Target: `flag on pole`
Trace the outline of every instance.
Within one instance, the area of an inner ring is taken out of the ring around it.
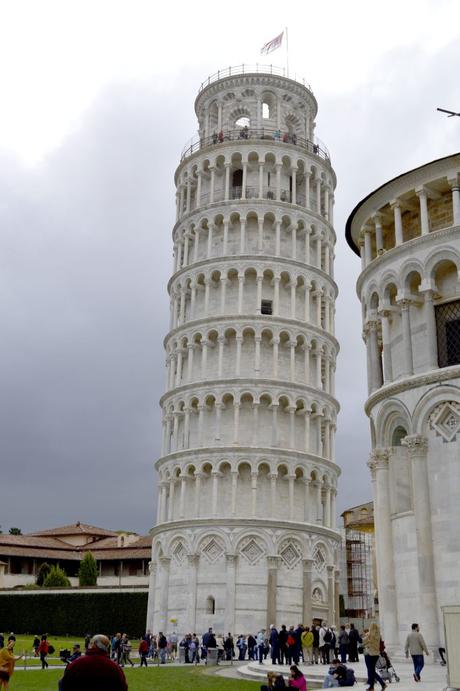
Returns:
[[[277,36],[273,39],[265,44],[261,50],[261,54],[265,55],[270,53],[277,49],[281,46],[283,38],[284,31]]]

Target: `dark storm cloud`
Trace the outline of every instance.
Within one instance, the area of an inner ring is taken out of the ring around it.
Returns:
[[[5,528],[15,525],[27,531],[79,520],[107,527],[147,531],[154,522],[154,463],[160,452],[160,400],[165,381],[163,341],[170,320],[166,285],[172,266],[171,232],[175,215],[173,175],[183,145],[197,129],[192,105],[203,74],[186,74],[156,94],[154,85],[121,85],[106,90],[82,119],[78,130],[34,172],[26,171],[9,156],[0,156],[0,306],[2,318],[0,345],[1,525]],[[345,219],[358,200],[387,179],[414,166],[458,149],[459,125],[439,119],[434,110],[438,104],[459,110],[460,92],[451,65],[458,64],[458,47],[452,46],[430,60],[425,55],[400,51],[387,56],[372,74],[372,81],[353,93],[333,97],[315,86],[319,103],[318,134],[327,142],[338,178],[335,221],[338,238],[336,276],[341,293],[337,305],[337,335],[342,344],[337,371],[337,396],[342,405],[337,440],[337,460],[343,469],[337,508],[370,499],[370,480],[365,464],[369,449],[368,423],[362,408],[367,394],[364,345],[361,340],[361,313],[354,287],[360,264],[343,240]]]

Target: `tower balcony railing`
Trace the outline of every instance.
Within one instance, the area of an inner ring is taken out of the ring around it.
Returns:
[[[310,85],[305,80],[305,79],[296,75],[289,74],[286,68],[274,66],[275,65],[263,65],[257,64],[253,65],[244,63],[239,65],[226,67],[209,76],[206,80],[201,83],[199,93],[200,93],[211,84],[222,79],[234,76],[249,74],[267,74],[275,76],[279,76],[288,78],[300,83],[307,89],[312,92]]]
[[[279,129],[263,128],[244,128],[221,130],[207,137],[201,137],[193,138],[184,148],[181,154],[181,162],[193,154],[200,150],[234,141],[241,143],[247,141],[267,141],[282,146],[286,144],[293,145],[308,153],[316,156],[330,163],[330,155],[324,144],[317,139],[313,141]]]

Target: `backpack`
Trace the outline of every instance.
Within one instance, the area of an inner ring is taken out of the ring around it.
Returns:
[[[295,644],[295,640],[292,635],[288,635],[287,641],[287,645],[290,646],[294,646]]]
[[[327,630],[325,634],[324,635],[324,641],[328,643],[332,641],[332,634],[330,630]]]
[[[345,679],[343,679],[339,680],[339,686],[343,687],[346,686],[353,686],[356,682],[355,674],[353,669],[347,668],[346,672],[346,676]]]

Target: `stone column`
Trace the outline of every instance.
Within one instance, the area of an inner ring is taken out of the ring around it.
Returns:
[[[244,254],[246,250],[246,219],[241,219],[240,217],[240,254]]]
[[[211,174],[210,183],[209,203],[213,203],[214,202],[214,198],[215,178],[215,167],[210,165],[209,169]]]
[[[264,162],[259,162],[259,199],[263,199],[263,187],[264,167]]]
[[[195,478],[195,499],[194,516],[198,518],[200,515],[201,491],[201,481],[202,473],[196,470],[194,474]]]
[[[296,175],[298,168],[296,167],[292,167],[291,171],[292,185],[292,196],[291,203],[293,204],[297,204],[296,180]]]
[[[382,218],[381,214],[377,213],[373,217],[375,228],[376,246],[377,256],[381,255],[383,250],[383,237],[382,222]]]
[[[243,304],[244,282],[244,274],[239,273],[238,276],[238,314],[242,314],[243,310]]]
[[[229,220],[224,218],[223,223],[223,238],[222,251],[224,257],[228,254],[228,234]]]
[[[334,606],[335,612],[335,623],[336,629],[339,629],[340,623],[340,571],[336,569],[334,572],[335,577],[334,581],[335,607]]]
[[[209,301],[210,287],[212,280],[213,279],[207,278],[204,280],[205,286],[204,307],[204,315],[205,317],[209,316]]]
[[[328,592],[328,623],[330,626],[334,624],[335,619],[334,614],[335,605],[334,588],[334,565],[327,565]]]
[[[281,192],[281,171],[282,165],[281,163],[277,163],[275,164],[276,170],[276,200],[280,202]]]
[[[220,310],[222,315],[224,315],[226,311],[226,294],[227,278],[225,275],[220,277],[221,293],[221,299]]]
[[[225,337],[224,336],[219,336],[217,340],[218,340],[218,376],[219,380],[222,376],[223,358],[225,339]]]
[[[429,234],[430,230],[429,216],[428,212],[427,193],[426,189],[422,185],[421,187],[414,189],[419,199],[420,209],[420,217],[421,235],[425,235]]]
[[[413,374],[413,360],[412,341],[410,315],[410,301],[406,299],[403,299],[398,302],[401,310],[402,329],[404,352],[404,360],[403,358],[404,369],[403,374],[409,376]]]
[[[247,174],[247,161],[242,161],[242,188],[241,199],[246,199]]]
[[[254,470],[251,474],[251,491],[252,505],[252,509],[251,513],[253,518],[256,517],[257,509],[257,486],[258,472]]]
[[[214,227],[213,224],[209,224],[208,229],[207,253],[207,259],[211,258],[212,256],[213,235],[213,231]]]
[[[394,552],[391,519],[389,479],[389,455],[386,449],[377,449],[371,454],[368,464],[371,471],[374,491],[374,509],[376,532],[375,537],[378,578],[379,606],[382,637],[387,643],[387,647],[399,645],[398,634],[398,626],[394,561],[393,556]]]
[[[276,447],[278,444],[278,411],[279,403],[271,403],[273,421],[272,424],[272,446]]]
[[[307,226],[305,229],[305,238],[304,259],[304,263],[308,265],[310,264],[310,244],[311,232],[311,228]]]
[[[154,617],[156,600],[155,593],[156,582],[157,564],[151,560],[148,565],[149,569],[149,594],[148,603],[147,618],[146,629],[153,632],[155,630],[154,625]]]
[[[267,556],[267,569],[268,573],[267,584],[267,607],[266,605],[267,616],[266,629],[268,631],[271,624],[275,625],[277,621],[277,582],[278,568],[280,560],[280,557],[276,556]]]
[[[257,252],[262,254],[263,250],[263,233],[264,219],[263,217],[258,219],[258,231]]]
[[[219,490],[219,478],[221,474],[219,471],[211,471],[212,479],[212,514],[214,517],[217,516],[217,510]]]
[[[180,480],[181,480],[180,492],[179,513],[179,518],[182,519],[184,518],[185,499],[186,489],[186,476],[181,476]]]
[[[175,483],[175,479],[171,478],[169,485],[169,496],[168,517],[168,521],[172,521],[175,518],[174,513],[174,497]],[[175,416],[175,421],[177,418],[177,416]],[[176,442],[176,448],[177,446],[177,440]]]
[[[306,283],[305,285],[304,306],[304,320],[307,324],[310,320],[310,300],[311,284]]]
[[[379,312],[381,318],[382,330],[383,358],[383,376],[385,384],[390,383],[393,379],[392,356],[390,319],[392,314],[391,310],[384,309]]]
[[[395,245],[398,246],[403,243],[403,229],[402,224],[401,205],[399,200],[393,200],[390,205],[394,212],[395,238]]]
[[[304,173],[305,183],[305,207],[310,210],[310,182],[311,172],[306,172]]]
[[[229,200],[230,178],[230,175],[231,163],[226,163],[224,164],[225,170],[225,185],[224,200],[227,201]]]
[[[237,335],[235,338],[236,342],[236,354],[235,373],[237,377],[239,377],[241,372],[241,354],[243,337],[241,335]]]
[[[258,432],[259,426],[259,402],[254,401],[252,405],[253,411],[253,423],[252,442],[253,446],[258,446],[259,444]]]
[[[233,554],[226,554],[226,597],[224,618],[225,632],[235,632],[235,609],[236,587],[236,556]]]
[[[366,267],[372,260],[372,256],[371,233],[371,228],[368,226],[364,226],[364,241],[365,257],[365,261]]]
[[[240,407],[240,403],[234,401],[233,406],[234,413],[233,426],[233,444],[237,445],[239,442],[239,419]]]
[[[160,580],[159,606],[158,619],[158,630],[165,632],[168,630],[168,603],[169,585],[170,557],[162,557],[159,559],[160,567],[160,572],[159,576]]]
[[[196,208],[199,208],[201,204],[201,200],[202,180],[202,171],[198,169],[197,174],[197,182],[196,203]]]
[[[270,492],[271,496],[270,505],[270,510],[269,515],[273,518],[276,514],[278,506],[277,505],[277,473],[270,473],[268,476],[270,480]]]
[[[453,218],[453,225],[460,225],[460,187],[458,181],[458,177],[447,180],[450,185],[452,190],[452,196]]]
[[[291,301],[290,299],[291,305],[291,319],[295,319],[296,317],[296,290],[297,286],[295,281],[291,281],[290,285],[291,297]]]
[[[261,313],[262,288],[263,279],[263,275],[258,273],[256,281],[257,281],[256,307],[256,314],[260,315]]]
[[[187,554],[188,566],[187,602],[187,622],[185,627],[187,631],[195,631],[196,627],[196,614],[197,592],[197,572],[199,560],[199,555],[195,554]]]
[[[276,256],[280,256],[280,243],[281,239],[280,235],[281,221],[277,220],[275,222],[275,254]]]
[[[256,335],[254,341],[255,339],[255,352],[254,371],[255,377],[259,377],[260,375],[260,351],[261,337],[260,335]]]
[[[437,649],[439,642],[438,606],[436,592],[436,584],[434,566],[432,527],[432,510],[427,461],[428,441],[424,436],[412,435],[404,438],[401,443],[407,448],[411,466],[415,526],[417,550],[419,590],[417,601],[419,608],[415,620],[419,622],[428,646]]]
[[[321,482],[317,480],[312,482],[315,492],[315,496],[316,512],[315,522],[320,525],[322,524],[322,513],[321,490]]]
[[[208,341],[204,339],[202,339],[201,344],[202,351],[201,364],[201,377],[206,380],[207,374],[207,353]]]
[[[279,293],[280,277],[279,275],[275,275],[273,280],[274,282],[274,290],[273,311],[273,315],[275,316],[279,316]]]
[[[316,210],[318,215],[321,215],[321,178],[317,177],[315,178],[316,190],[316,203],[317,207]]]
[[[272,375],[275,380],[278,376],[278,368],[279,350],[279,346],[280,338],[273,338],[271,342],[273,349]]]
[[[382,370],[382,364],[379,345],[378,342],[378,320],[371,320],[368,322],[369,330],[370,352],[371,378],[371,391],[374,391],[382,386],[383,381]]]
[[[419,290],[419,291],[424,297],[424,320],[426,328],[426,348],[428,369],[438,369],[438,364],[437,332],[435,312],[433,300],[434,291],[431,289]]]
[[[236,515],[236,501],[238,482],[238,476],[239,474],[237,470],[235,471],[231,471],[232,484],[231,491],[231,515],[234,516]]]
[[[303,605],[302,609],[303,613],[303,624],[311,627],[313,618],[312,609],[312,572],[313,560],[310,558],[303,558]]]
[[[310,424],[311,410],[305,410],[304,427],[304,442],[305,447],[304,449],[306,453],[310,452],[311,445],[310,440]]]

